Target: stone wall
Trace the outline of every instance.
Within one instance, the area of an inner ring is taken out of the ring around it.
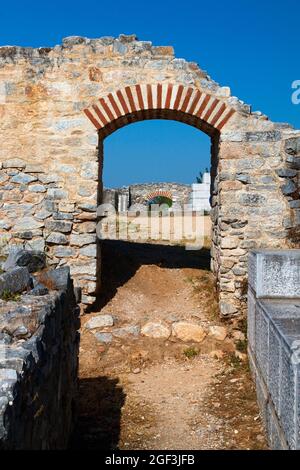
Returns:
[[[52,288],[60,288],[41,296],[35,291],[24,293],[17,299],[6,301],[0,300],[0,450],[17,449],[35,450],[44,449],[59,449],[66,448],[73,425],[74,417],[74,400],[77,389],[77,377],[79,336],[77,331],[79,327],[78,312],[72,283],[67,268],[58,268],[54,277],[49,276],[48,281],[52,278]],[[60,284],[55,287],[55,278]],[[17,270],[27,270],[21,267]]]
[[[257,390],[257,398],[270,447],[274,449],[300,449],[300,299],[300,250],[291,250],[287,251],[255,251],[250,254],[249,261],[248,321],[248,348],[250,364]]]
[[[11,249],[15,247],[22,247],[29,250],[41,250],[46,252],[48,265],[63,267],[72,259],[71,273],[76,277],[80,276],[85,282],[85,294],[82,301],[89,303],[89,292],[95,293],[96,289],[97,270],[96,265],[96,202],[70,202],[67,197],[69,190],[62,188],[62,179],[58,173],[46,174],[46,168],[41,165],[31,165],[18,158],[3,161],[0,177],[1,198],[0,203],[1,207],[0,212],[2,216],[0,222],[2,247],[1,252],[4,256]]]
[[[100,266],[99,251],[96,238],[96,207],[102,198],[103,141],[111,133],[128,124],[147,119],[173,119],[193,126],[211,136],[212,212],[213,232],[212,269],[215,274],[222,315],[235,315],[245,310],[245,287],[247,279],[247,256],[249,249],[262,247],[284,248],[299,242],[299,204],[300,132],[284,124],[275,124],[260,112],[252,112],[251,107],[231,95],[229,88],[220,86],[194,63],[175,58],[172,47],[153,46],[149,41],[138,41],[135,36],[121,35],[117,38],[90,39],[78,37],[65,38],[59,47],[34,49],[17,47],[0,47],[0,201],[1,237],[12,244],[20,242],[28,246],[37,243],[40,248],[44,244],[50,262],[59,266],[69,263],[75,284],[83,287],[83,303],[92,303],[95,297]]]

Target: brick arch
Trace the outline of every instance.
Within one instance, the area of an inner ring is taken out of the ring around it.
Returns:
[[[156,191],[154,191],[148,194],[145,199],[148,201],[149,201],[156,197],[161,197],[159,196],[165,197],[171,200],[171,201],[173,200],[173,196],[171,192],[170,191],[158,190]]]
[[[207,134],[212,135],[216,132],[220,132],[236,111],[223,100],[194,87],[164,83],[148,84],[128,86],[110,93],[106,96],[100,98],[89,107],[83,110],[87,117],[103,137],[132,122],[149,119],[168,119],[177,120],[201,129]]]

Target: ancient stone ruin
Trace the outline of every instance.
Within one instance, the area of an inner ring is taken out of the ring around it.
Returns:
[[[26,251],[21,249],[11,253],[3,266],[4,271],[0,276],[0,450],[37,449],[61,449],[66,447],[74,424],[75,397],[77,390],[79,335],[79,308],[76,303],[81,299],[76,298],[68,267],[53,269],[46,268],[45,256],[42,252]]]
[[[211,139],[211,174],[210,193],[212,230],[211,269],[215,277],[221,315],[227,318],[245,313],[248,289],[249,356],[257,390],[258,401],[271,448],[299,449],[299,317],[300,279],[299,255],[300,221],[299,173],[300,169],[300,131],[285,123],[274,123],[232,95],[230,89],[219,85],[194,63],[174,56],[173,47],[156,46],[132,36],[94,38],[66,37],[60,45],[50,48],[0,47],[0,298],[0,449],[50,449],[66,447],[73,427],[73,405],[77,384],[79,310],[77,304],[92,305],[99,291],[101,267],[101,245],[96,233],[98,220],[97,207],[104,201],[102,177],[105,138],[120,128],[134,122],[151,119],[177,120],[205,132]]]
[[[155,183],[133,184],[129,186],[124,186],[120,188],[104,188],[102,202],[105,204],[111,204],[118,212],[126,211],[133,206],[135,208],[142,207],[140,208],[148,207],[152,200],[158,197],[166,197],[171,203],[170,208],[173,212],[187,208],[194,211],[210,212],[210,185],[211,181],[209,173],[204,173],[202,183],[194,183],[190,185],[186,184],[172,183]]]
[[[284,248],[291,245],[294,231],[299,223],[299,193],[296,186],[299,164],[300,132],[284,124],[275,124],[231,95],[228,87],[221,87],[210,79],[196,64],[175,58],[171,47],[155,47],[149,42],[137,41],[135,37],[122,35],[118,38],[89,39],[77,37],[66,38],[61,46],[50,49],[34,49],[15,47],[0,48],[1,108],[1,220],[2,238],[12,244],[21,243],[31,248],[45,248],[54,265],[60,266],[69,263],[77,284],[82,285],[84,291],[83,302],[92,303],[97,287],[97,273],[99,269],[97,242],[95,234],[97,203],[101,201],[102,187],[103,139],[121,127],[135,121],[158,118],[178,120],[198,128],[209,135],[212,141],[212,207],[213,231],[212,268],[217,278],[222,315],[237,313],[243,296],[243,287],[247,269],[247,250],[256,247]]]
[[[210,136],[211,144],[212,258],[211,266],[216,278],[222,316],[240,313],[245,297],[248,250],[254,248],[284,248],[293,246],[293,242],[299,239],[298,231],[300,212],[299,192],[297,188],[300,150],[300,132],[286,124],[274,123],[260,112],[253,112],[249,106],[232,96],[228,87],[219,86],[196,64],[174,56],[173,47],[153,46],[151,42],[137,40],[135,36],[121,35],[117,38],[107,37],[96,39],[77,37],[65,38],[60,46],[35,49],[9,46],[0,48],[0,79],[1,241],[10,245],[20,244],[29,249],[45,249],[52,264],[59,267],[69,264],[76,284],[83,287],[83,303],[93,303],[98,286],[101,257],[96,235],[96,208],[102,197],[103,140],[118,129],[133,122],[149,119],[173,119],[195,127]]]

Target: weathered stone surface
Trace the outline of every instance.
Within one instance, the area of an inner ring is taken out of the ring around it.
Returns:
[[[29,230],[34,230],[38,228],[44,227],[44,223],[41,221],[39,221],[32,217],[27,216],[27,217],[20,218],[13,227],[15,232],[21,232],[26,230],[31,231]]]
[[[74,217],[73,214],[65,212],[54,212],[53,215],[53,219],[56,220],[73,220]]]
[[[113,326],[114,322],[113,317],[110,315],[97,315],[86,322],[84,326],[88,329],[94,329],[106,327],[111,326]]]
[[[22,292],[27,289],[31,286],[31,278],[28,269],[25,267],[17,267],[6,273],[0,275],[0,296],[6,291],[10,293],[17,293]]]
[[[281,169],[276,170],[277,175],[281,177],[288,178],[292,178],[298,175],[296,170],[289,169],[287,168],[283,168]]]
[[[47,209],[43,209],[39,211],[35,214],[35,218],[39,220],[44,220],[50,217],[52,213],[46,210]]]
[[[97,248],[96,244],[91,244],[93,245],[84,246],[84,247],[80,249],[80,254],[83,256],[91,257],[95,258],[97,253]]]
[[[248,132],[246,133],[246,137],[247,141],[254,142],[276,141],[282,140],[281,139],[281,132],[277,130],[273,131],[261,132]]]
[[[66,233],[70,233],[72,229],[72,223],[70,222],[58,220],[53,220],[47,219],[45,222],[45,228],[50,231],[57,232]]]
[[[44,184],[59,183],[57,182],[61,181],[61,177],[57,174],[39,174],[38,177],[39,181]],[[52,190],[51,195],[53,195],[53,191]]]
[[[188,343],[189,341],[196,342],[202,342],[205,338],[207,334],[206,333],[204,329],[200,325],[192,323],[186,322],[177,322],[172,325],[172,327],[173,335],[179,339],[183,341],[187,341]]]
[[[107,344],[112,342],[113,338],[113,337],[111,333],[103,332],[95,332],[94,335],[99,342],[102,343]]]
[[[274,449],[299,449],[299,422],[300,410],[298,404],[297,388],[299,387],[300,357],[299,353],[300,337],[300,326],[299,311],[300,305],[299,256],[299,250],[271,252],[267,250],[251,253],[249,257],[248,322],[249,356],[251,369],[256,383],[257,398],[270,447]],[[266,299],[257,298],[262,286]],[[277,300],[271,300],[275,289]],[[296,276],[294,284],[293,278],[298,270]],[[236,340],[244,340],[239,336]],[[269,284],[271,288],[265,288]],[[288,299],[293,296],[293,300]],[[294,290],[294,294],[290,291]]]
[[[114,328],[114,330],[112,332],[113,336],[117,337],[118,338],[125,338],[129,336],[132,336],[137,337],[140,333],[140,327],[137,325],[131,325],[127,326],[124,326],[120,328]]]
[[[98,163],[96,162],[88,162],[84,164],[83,164],[81,168],[81,176],[86,179],[88,179],[97,180],[98,176],[98,169],[99,171]]]
[[[60,258],[71,257],[75,255],[75,252],[73,248],[63,246],[59,246],[55,248],[54,253],[55,256]]]
[[[214,325],[209,327],[209,336],[210,336],[219,341],[224,341],[227,335],[227,328],[220,326]]]
[[[37,178],[28,174],[19,172],[17,175],[16,175],[12,177],[11,181],[14,183],[24,184],[28,184],[29,183],[37,180]]]
[[[39,282],[40,283],[53,290],[58,290],[65,291],[70,283],[70,269],[67,265],[63,267],[61,267],[54,269],[48,270],[37,274],[36,276]]]
[[[25,168],[26,164],[27,163],[23,160],[18,158],[12,158],[14,159],[9,159],[4,161],[3,164],[3,168]]]
[[[24,172],[29,173],[43,173],[45,172],[45,168],[40,164],[33,164],[27,163],[26,165],[26,169],[25,167]]]
[[[294,137],[296,138],[287,139],[285,143],[285,152],[290,155],[300,155],[300,137]]]
[[[249,283],[251,287],[256,294],[257,298],[272,297],[285,297],[300,297],[300,254],[299,250],[254,250],[249,256]]]
[[[9,334],[1,332],[0,333],[0,344],[11,344],[12,340],[12,338]]]
[[[64,190],[60,189],[53,188],[49,188],[47,191],[47,197],[50,199],[56,200],[60,200],[67,199],[68,195],[68,192]]]
[[[70,268],[71,270],[71,274],[75,276],[80,275],[91,275],[91,276],[95,274],[96,266],[96,261],[91,259],[92,260],[82,262],[81,264],[72,264]]]
[[[37,284],[35,287],[28,292],[28,295],[36,296],[40,296],[47,295],[49,292],[48,288],[46,287],[42,284]]]
[[[70,244],[73,245],[81,247],[85,245],[89,245],[96,242],[96,236],[94,235],[87,235],[79,234],[81,235],[72,234],[70,238]]]
[[[97,218],[97,214],[94,212],[83,212],[77,215],[76,216],[76,220],[79,221],[95,221]]]
[[[220,308],[222,315],[227,316],[233,315],[237,313],[238,310],[236,306],[224,301],[221,301],[220,304]]]
[[[25,243],[25,244],[24,248],[27,250],[32,250],[37,251],[44,252],[46,244],[44,238],[35,238],[37,239],[33,239]]]
[[[80,209],[84,211],[91,212],[96,212],[97,208],[97,205],[92,203],[84,202],[78,204],[78,209]]]
[[[26,295],[22,295],[22,303],[27,305],[21,307],[19,302],[1,302],[0,328],[5,327],[12,334],[0,333],[0,450],[31,450],[60,449],[65,448],[68,444],[74,421],[73,408],[77,385],[78,353],[78,314],[71,282],[64,292],[50,293],[46,297],[40,298]]]
[[[46,242],[50,244],[54,244],[63,245],[68,243],[68,240],[66,236],[61,233],[53,232],[46,238]]]
[[[33,184],[35,185],[30,185],[28,188],[28,189],[30,192],[41,193],[45,193],[46,191],[46,187],[44,185],[38,184]]]
[[[234,249],[238,247],[239,243],[239,239],[235,237],[226,237],[221,240],[221,248],[228,249]]]
[[[46,257],[44,253],[40,252],[26,250],[22,249],[18,250],[14,250],[10,252],[8,257],[6,261],[3,266],[4,271],[10,271],[15,268],[19,266],[20,267],[26,267],[29,272],[35,272],[45,268],[46,264]]]
[[[65,202],[61,201],[63,202],[59,202],[59,211],[62,212],[73,213],[75,208],[75,204],[73,203]]]
[[[80,223],[76,226],[74,228],[75,231],[79,233],[87,233],[85,234],[91,233],[95,233],[96,231],[96,224],[93,222],[83,222],[81,223]]]
[[[141,335],[149,337],[159,339],[168,339],[171,334],[169,327],[161,323],[157,322],[149,322],[142,326],[141,331]]]
[[[283,194],[288,195],[293,193],[297,190],[297,186],[296,185],[293,181],[290,180],[281,187]]]

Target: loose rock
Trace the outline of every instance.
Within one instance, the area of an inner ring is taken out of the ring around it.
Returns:
[[[169,338],[171,332],[169,328],[161,323],[157,322],[147,322],[141,329],[141,333],[143,336],[155,338]]]
[[[225,327],[219,326],[210,326],[209,331],[209,336],[210,336],[217,340],[222,341],[226,338],[227,334],[227,330]]]
[[[104,343],[106,344],[111,342],[113,338],[111,333],[101,332],[96,332],[94,334],[96,338],[99,342]]]
[[[99,315],[92,318],[85,324],[85,328],[90,329],[102,328],[104,327],[113,326],[114,322],[113,317],[110,315]]]
[[[193,323],[185,322],[176,322],[178,323],[174,323],[172,327],[174,336],[183,341],[187,341],[202,342],[206,336],[206,333],[204,329],[199,325]]]

